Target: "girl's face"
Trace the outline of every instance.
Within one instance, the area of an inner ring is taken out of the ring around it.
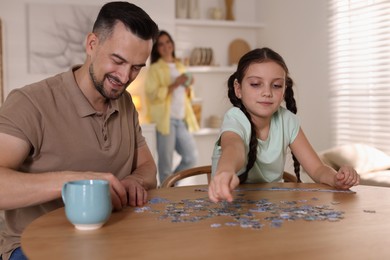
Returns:
[[[173,53],[174,49],[173,43],[167,35],[163,34],[158,38],[157,43],[158,51],[161,56],[164,60],[169,60],[173,57]]]
[[[236,80],[234,86],[236,96],[241,99],[248,112],[254,120],[259,119],[269,119],[278,109],[281,103],[284,99],[286,75],[285,71],[278,63],[271,61],[268,61],[260,63],[253,63],[249,66],[240,85]]]

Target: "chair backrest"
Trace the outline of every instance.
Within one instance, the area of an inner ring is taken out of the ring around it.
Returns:
[[[211,165],[207,165],[205,166],[201,166],[188,169],[175,173],[171,175],[165,179],[161,186],[163,188],[174,187],[177,182],[185,178],[198,175],[207,174],[207,179],[208,183],[210,182],[211,178]],[[283,176],[284,183],[285,182],[297,182],[297,180],[296,176],[284,171]]]
[[[294,175],[288,172],[284,171],[283,176],[284,183],[285,182],[294,182],[296,183],[297,181],[297,177]]]
[[[207,174],[207,181],[209,184],[211,177],[211,165],[207,165],[205,166],[201,166],[188,169],[178,172],[175,173],[171,175],[165,179],[161,186],[162,188],[173,187],[175,186],[176,182],[185,178],[198,175]]]

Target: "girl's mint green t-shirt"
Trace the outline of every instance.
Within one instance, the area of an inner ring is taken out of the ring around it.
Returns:
[[[282,180],[288,146],[293,142],[298,134],[300,127],[300,123],[298,117],[284,107],[280,107],[278,111],[272,116],[270,129],[268,137],[265,141],[258,139],[257,159],[253,167],[249,172],[246,183],[254,183],[277,182]],[[239,135],[244,141],[246,153],[247,154],[249,150],[249,144],[251,132],[250,122],[243,112],[238,107],[233,107],[227,111],[224,117],[219,137],[214,147],[212,158],[212,174],[214,175],[221,154],[220,137],[224,131],[231,131]],[[245,171],[247,160],[243,167],[238,173],[238,175],[242,174]]]

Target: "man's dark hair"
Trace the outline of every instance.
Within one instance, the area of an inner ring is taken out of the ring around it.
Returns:
[[[100,10],[96,20],[93,27],[93,31],[99,38],[102,42],[103,41],[112,35],[113,29],[117,22],[121,22],[125,25],[127,29],[140,38],[144,40],[152,39],[154,43],[158,35],[159,30],[157,25],[143,9],[131,3],[122,1],[118,1],[116,2],[110,2],[105,4]]]

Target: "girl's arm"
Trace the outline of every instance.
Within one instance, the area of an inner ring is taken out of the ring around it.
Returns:
[[[233,201],[232,190],[239,185],[239,179],[236,173],[244,166],[246,155],[244,143],[240,136],[234,132],[226,131],[221,136],[221,155],[217,167],[216,172],[214,176],[209,185],[209,197],[211,201],[217,202],[222,200]]]
[[[302,166],[309,175],[315,182],[327,184],[333,187],[340,189],[348,189],[351,187],[359,184],[360,178],[356,171],[352,167],[346,166],[341,167],[338,172],[323,163],[307,139],[301,128],[295,140],[290,146],[291,151],[292,151]]]

